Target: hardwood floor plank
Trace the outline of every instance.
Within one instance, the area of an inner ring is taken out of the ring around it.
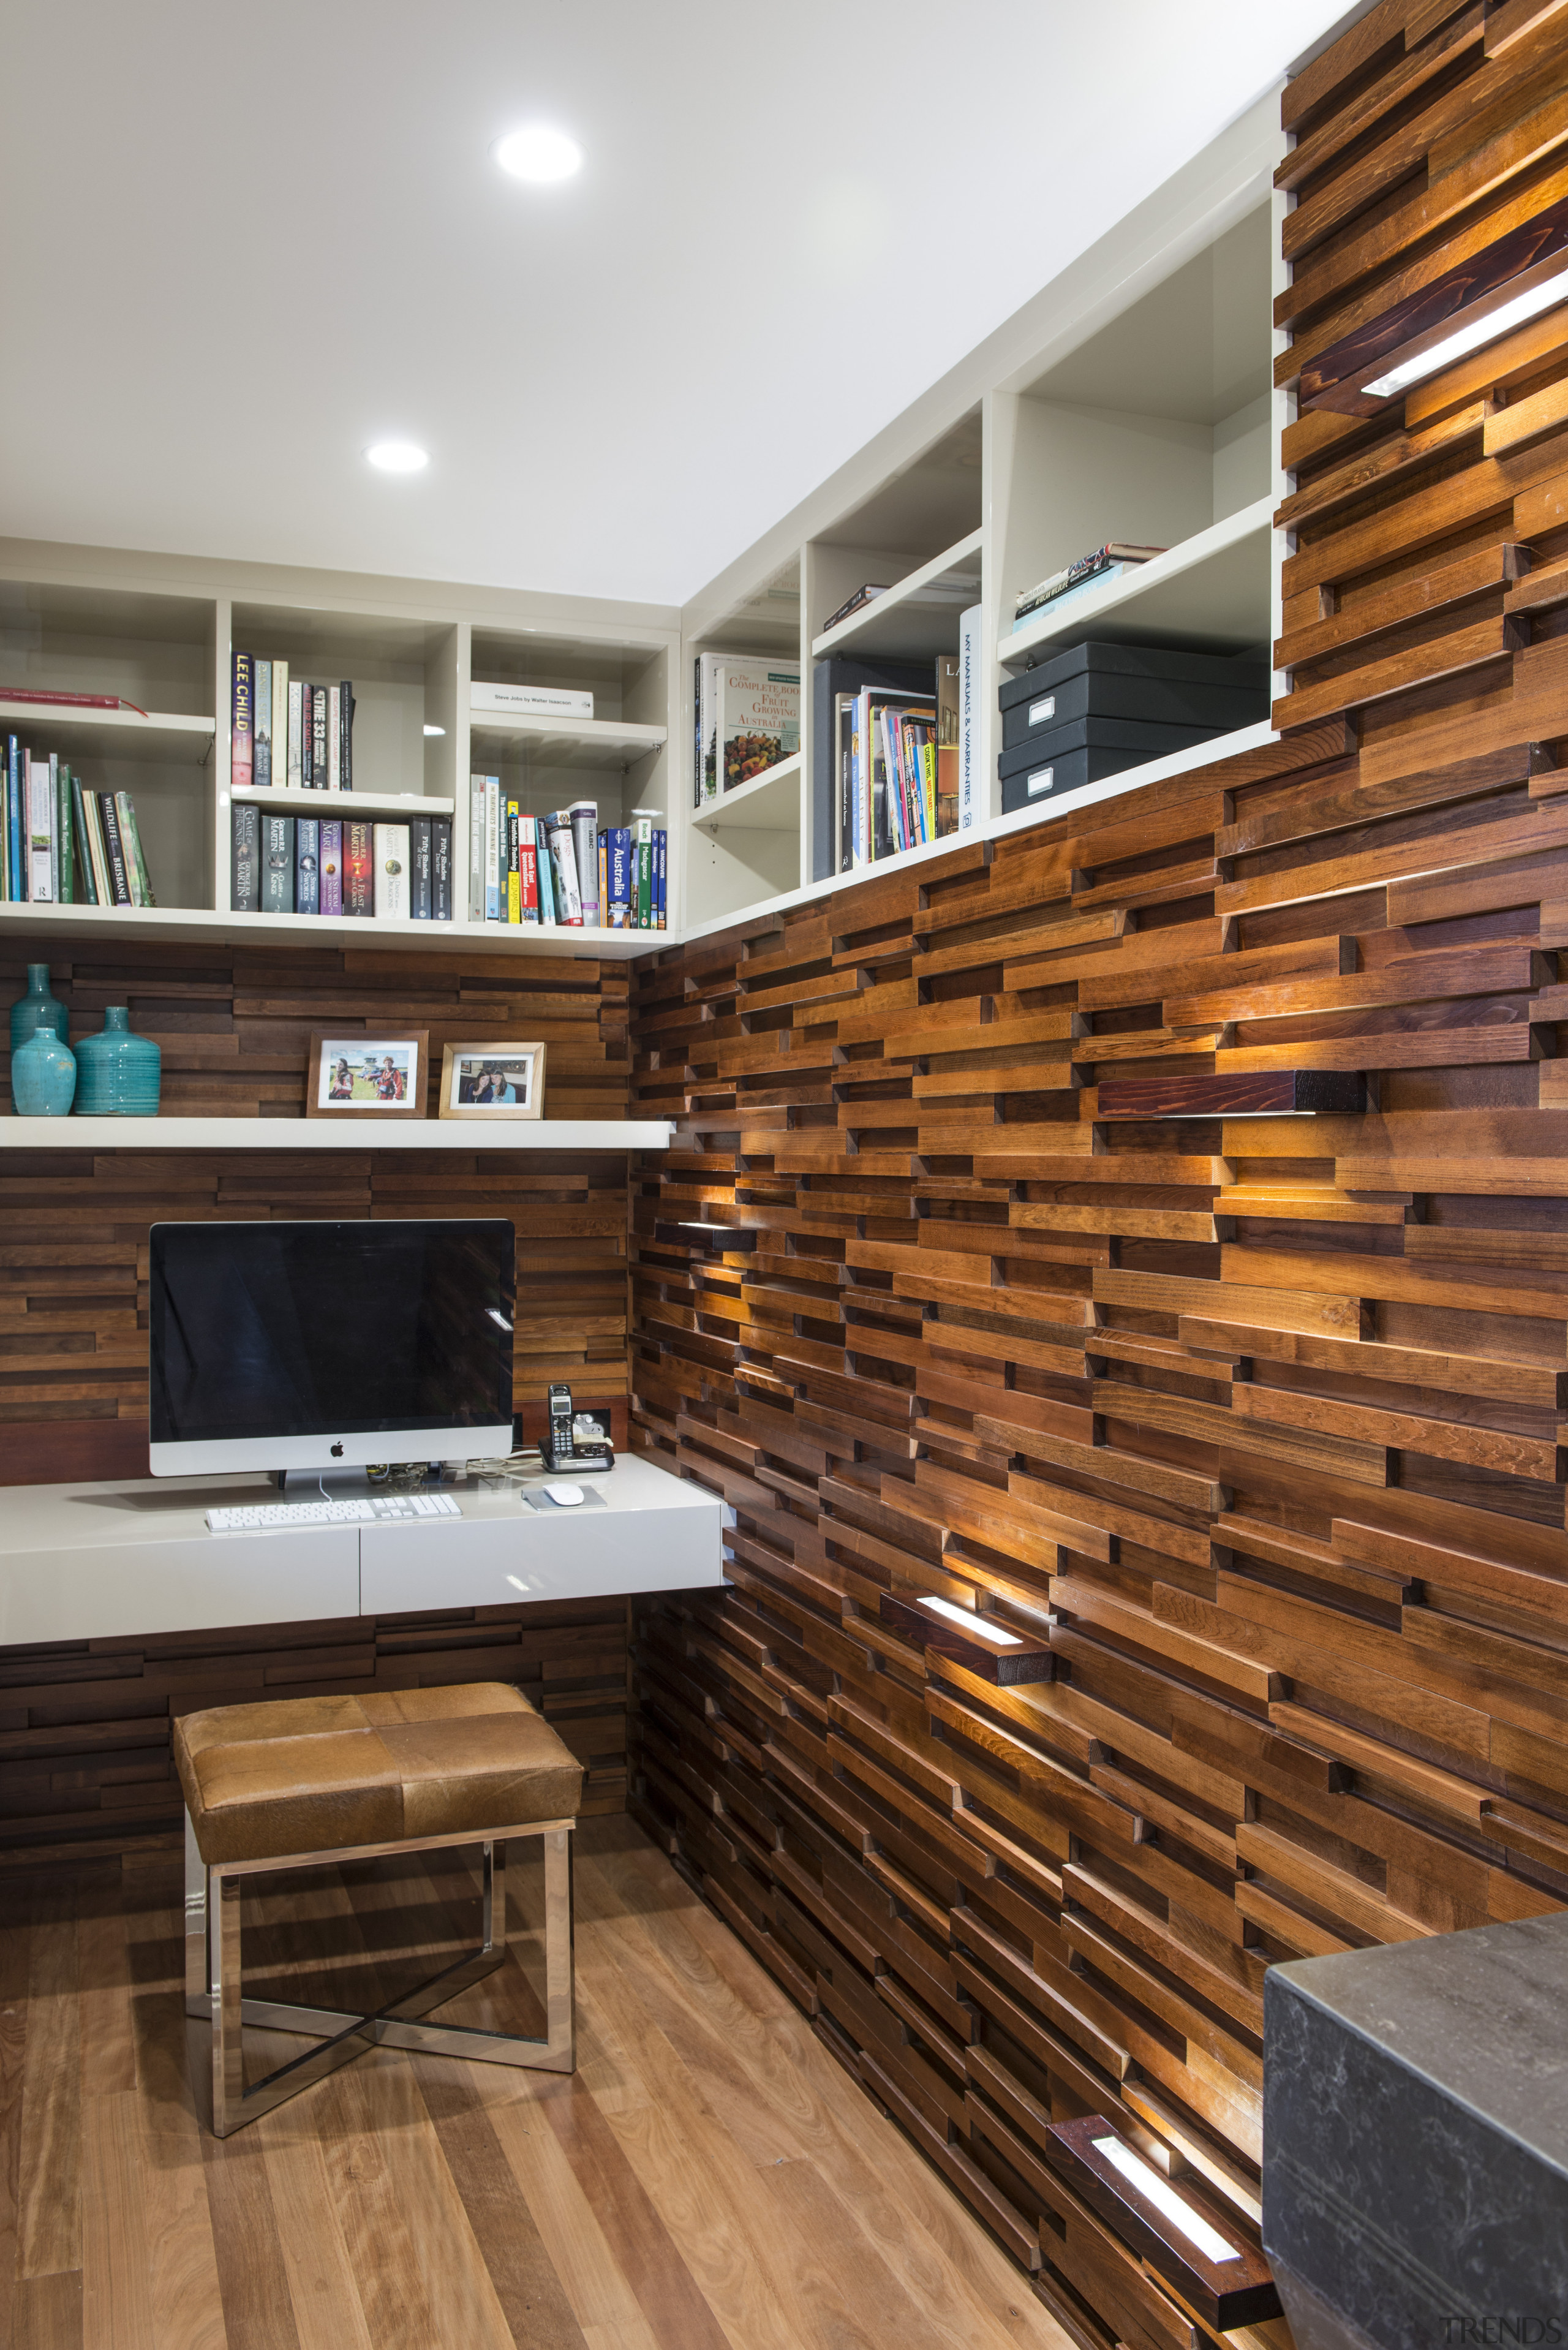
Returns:
[[[118,1869],[97,1876],[82,1890],[78,1911],[78,1956],[80,1981],[80,2033],[83,2066],[82,2085],[84,2096],[133,2093],[137,2086],[135,2037],[131,2009],[131,1987],[126,1952],[126,1918]]]
[[[82,2280],[80,2270],[54,2272],[19,2281],[16,2307],[16,2331],[10,2338],[15,2350],[97,2350],[84,2336]]]
[[[0,1929],[0,2341],[15,2340],[17,2331],[21,2126],[26,2032],[30,1929],[19,1901],[12,1901],[10,1919]]]
[[[225,2329],[225,2350],[300,2350],[263,2143],[253,2129],[220,2142],[203,2126],[201,2145]],[[199,2058],[208,2050],[207,2026],[192,2028],[192,2043]]]
[[[145,2107],[139,2114],[150,2300],[157,2350],[225,2350],[227,2334],[204,2166],[194,2115],[188,2115],[179,2131],[151,2126]],[[338,2334],[331,2350],[347,2350],[348,2337]]]
[[[488,2066],[467,2066],[471,2085],[484,2106],[504,2155],[551,2256],[579,2325],[590,2338],[596,2330],[648,2329],[630,2282],[620,2267],[594,2204],[544,2112],[544,2076],[538,2076],[522,2092]]]
[[[80,2039],[75,1881],[65,1877],[40,1887],[32,1897],[34,1920],[29,1964],[27,2027],[21,2119],[19,2245],[18,2273],[26,2278],[80,2269]]]
[[[96,2350],[158,2350],[151,2298],[147,2216],[143,2194],[142,2135],[135,2092],[88,2095],[82,2112],[82,2322],[85,2339]]]
[[[265,2156],[300,2350],[379,2350],[369,2335],[348,2249],[332,2198],[318,2128],[307,2108],[284,2107],[256,2124]]]

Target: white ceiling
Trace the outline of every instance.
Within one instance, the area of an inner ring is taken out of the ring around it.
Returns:
[[[764,10],[749,0],[265,0],[244,9],[208,0],[10,0],[0,263],[0,525],[19,536],[682,601],[1242,109],[1342,13],[1345,0],[805,0]],[[571,130],[588,157],[576,181],[536,190],[501,176],[486,149],[508,127],[542,117]],[[388,479],[363,464],[364,445],[389,434],[418,439],[432,454],[423,475]]]

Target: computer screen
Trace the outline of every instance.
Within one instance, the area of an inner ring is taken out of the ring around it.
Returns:
[[[515,1233],[509,1219],[379,1221],[376,1220],[158,1224],[151,1232],[150,1432],[154,1471],[204,1467],[301,1467],[443,1455],[441,1438],[459,1437],[467,1453],[510,1449]],[[408,1451],[390,1440],[415,1440]]]

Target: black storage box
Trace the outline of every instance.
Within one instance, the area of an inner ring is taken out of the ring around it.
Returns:
[[[1078,784],[1093,782],[1210,739],[1216,729],[1203,725],[1179,725],[1102,718],[1086,718],[1035,734],[998,759],[1003,812],[1011,814]]]
[[[1090,642],[1058,653],[1002,686],[999,696],[1004,753],[1014,749],[1036,735],[1079,719],[1109,719],[1199,726],[1210,735],[1266,720],[1270,713],[1270,672],[1266,655],[1215,656],[1173,649]]]

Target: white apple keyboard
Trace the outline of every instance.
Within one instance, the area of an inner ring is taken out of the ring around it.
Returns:
[[[562,1507],[574,1507],[581,1504],[585,1499],[584,1490],[578,1485],[567,1482],[551,1482],[545,1485],[543,1490],[555,1503]]]
[[[449,1493],[416,1493],[389,1497],[371,1497],[212,1508],[206,1513],[207,1527],[213,1533],[266,1530],[320,1524],[358,1524],[462,1515],[458,1501]]]

